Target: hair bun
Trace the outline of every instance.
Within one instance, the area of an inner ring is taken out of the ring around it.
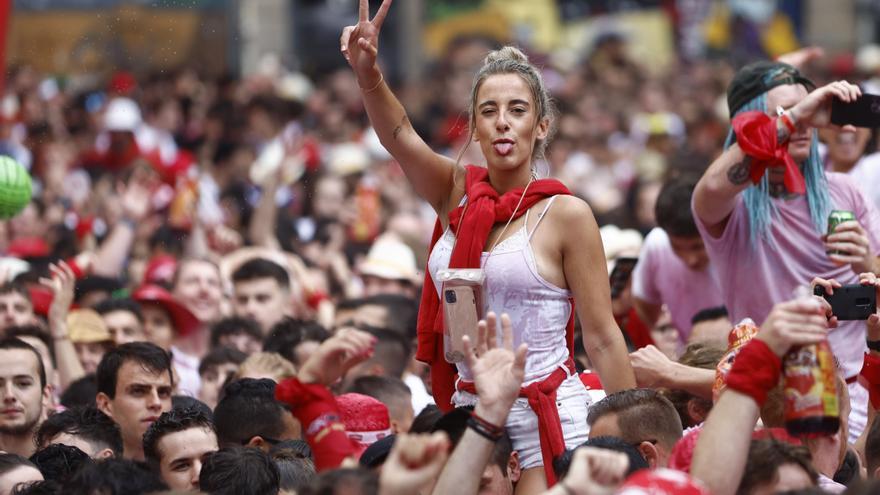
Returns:
[[[484,65],[486,65],[497,62],[510,61],[525,63],[529,63],[528,57],[519,48],[512,46],[505,46],[498,50],[495,50],[489,53],[484,60]]]

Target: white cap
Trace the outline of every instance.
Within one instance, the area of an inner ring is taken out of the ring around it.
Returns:
[[[107,105],[104,116],[104,128],[108,131],[134,131],[141,125],[142,121],[141,112],[136,102],[128,98],[118,97],[111,100]]]
[[[414,283],[418,282],[418,272],[415,255],[410,247],[401,241],[395,236],[386,234],[376,240],[368,253],[367,257],[360,267],[360,274],[391,280],[406,280]]]

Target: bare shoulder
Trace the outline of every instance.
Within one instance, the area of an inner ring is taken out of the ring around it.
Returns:
[[[581,225],[595,225],[595,219],[591,208],[584,200],[572,195],[562,195],[556,199],[550,211],[552,218],[559,222],[563,222],[567,225],[572,226],[576,224]]]

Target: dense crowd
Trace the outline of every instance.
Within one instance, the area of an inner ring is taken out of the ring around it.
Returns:
[[[25,65],[10,68],[0,106],[0,151],[30,171],[34,197],[0,231],[0,495],[55,493],[363,494],[876,493],[880,459],[880,313],[849,320],[813,291],[880,290],[877,144],[873,129],[830,125],[831,101],[857,102],[880,69],[880,56],[865,48],[853,65],[831,62],[815,47],[738,68],[721,59],[646,69],[627,56],[627,38],[610,31],[599,36],[576,64],[475,38],[456,39],[420,82],[386,81],[377,42],[389,0],[342,33],[342,53],[350,67],[309,79],[268,58],[248,77],[208,77],[190,69],[137,75],[127,72],[51,77]],[[787,384],[794,355],[828,374],[795,397]],[[834,420],[801,432],[792,427],[792,408],[819,394],[816,408]],[[831,211],[852,214],[828,231]]]

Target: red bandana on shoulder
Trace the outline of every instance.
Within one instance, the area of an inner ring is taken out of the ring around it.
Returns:
[[[524,188],[517,188],[501,195],[490,185],[487,168],[468,165],[466,169],[465,189],[468,203],[467,209],[460,205],[449,213],[450,228],[456,235],[456,241],[448,268],[480,268],[481,256],[491,230],[496,223],[519,217],[538,201],[555,195],[572,193],[556,179],[542,179],[533,181],[526,191],[518,210],[516,206],[524,192]],[[445,361],[443,347],[443,326],[441,306],[430,272],[426,268],[418,318],[418,340],[417,359],[432,366],[432,393],[439,408],[444,411],[450,410],[456,369],[453,365]],[[442,234],[442,227],[438,218],[432,237],[430,251]],[[569,328],[569,344],[573,337]]]

